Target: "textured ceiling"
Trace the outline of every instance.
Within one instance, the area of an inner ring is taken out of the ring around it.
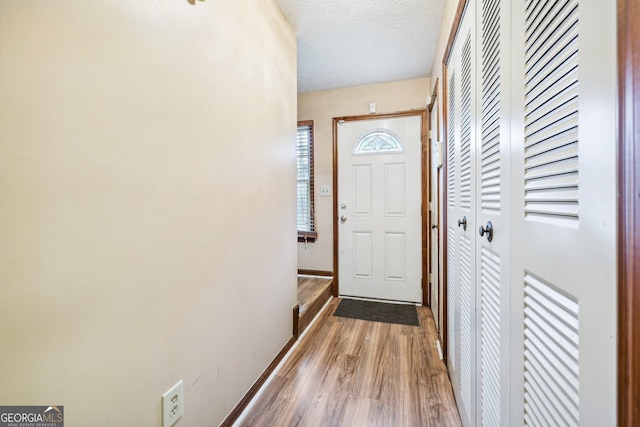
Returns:
[[[305,92],[423,77],[427,76],[430,72],[439,30],[444,0],[275,0],[297,34],[298,58],[298,92]]]

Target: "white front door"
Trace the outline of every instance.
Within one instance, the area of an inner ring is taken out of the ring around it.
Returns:
[[[340,295],[347,296],[420,303],[422,299],[421,161],[421,116],[400,117],[342,122],[338,125],[338,254]]]

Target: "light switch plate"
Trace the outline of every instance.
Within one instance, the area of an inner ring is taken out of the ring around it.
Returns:
[[[331,194],[331,189],[329,185],[322,185],[320,188],[320,196],[330,196]]]

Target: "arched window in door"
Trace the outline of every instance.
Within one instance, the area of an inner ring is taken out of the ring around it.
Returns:
[[[388,130],[384,129],[375,129],[364,134],[359,140],[355,146],[352,154],[357,155],[384,154],[395,153],[403,153],[404,151],[397,136]]]

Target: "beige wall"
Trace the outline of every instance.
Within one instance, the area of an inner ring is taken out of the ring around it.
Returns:
[[[443,57],[453,24],[459,1],[457,0],[445,0],[444,9],[440,30],[431,72],[430,93],[432,94],[437,85],[437,93],[438,97],[437,108],[438,106],[437,119],[439,122],[439,138],[441,143],[445,144],[444,138],[443,105]],[[439,266],[438,271],[440,284],[442,285],[444,278],[444,264],[443,266],[444,255],[443,250],[444,246],[440,242],[439,246],[439,256],[438,254]],[[444,208],[442,207],[444,191],[444,181],[441,180],[442,184],[438,187],[438,195],[441,208],[441,216]],[[443,227],[438,227],[439,241],[443,243],[444,237]],[[437,164],[434,162],[431,168],[437,168]]]
[[[296,302],[295,185],[296,60],[294,34],[271,0],[167,1],[102,0],[0,1],[0,318],[0,404],[64,404],[68,426],[160,426],[160,395],[180,379],[184,379],[185,414],[179,426],[213,426],[223,420],[291,336],[291,311]]]
[[[332,129],[332,118],[342,116],[369,114],[369,103],[376,102],[378,113],[385,113],[424,108],[430,89],[430,78],[418,79],[324,91],[302,93],[298,95],[298,120],[314,120],[315,195],[316,219],[318,238],[315,243],[298,243],[298,267],[304,269],[333,271],[333,197],[320,197],[320,186],[325,185],[333,186]]]
[[[438,103],[440,126],[440,135],[443,136],[443,114],[442,109],[443,103],[442,99],[443,93],[443,58],[449,38],[459,1],[457,0],[445,0],[444,8],[439,35],[432,67],[431,74],[430,93],[433,93],[437,80],[437,92],[440,99]]]

